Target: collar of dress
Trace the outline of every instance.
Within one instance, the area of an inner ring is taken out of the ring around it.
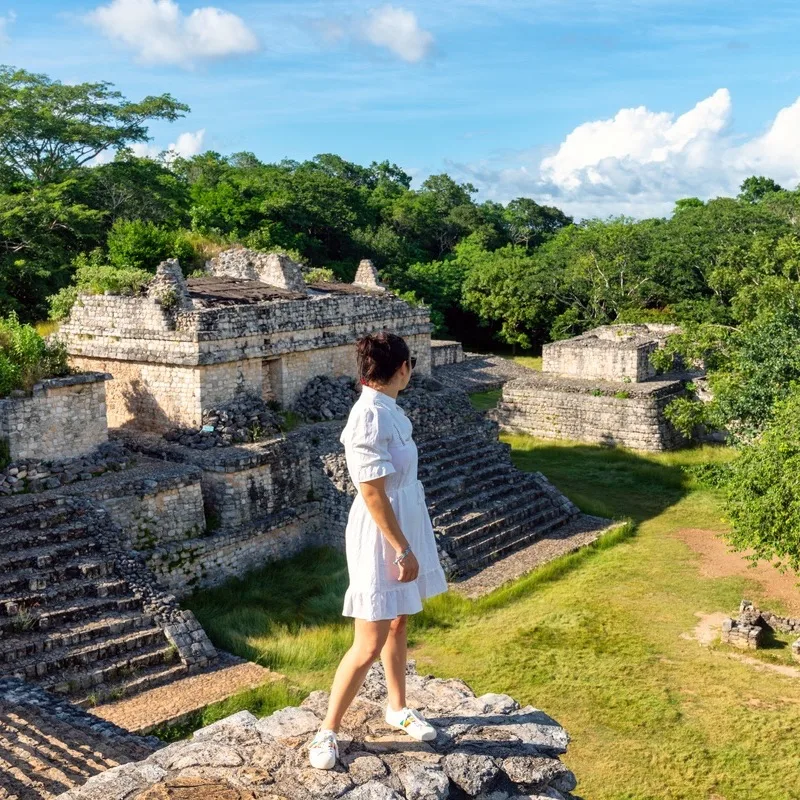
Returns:
[[[397,407],[396,400],[387,394],[376,389],[366,384],[362,384],[362,393],[366,397],[379,402],[383,401],[388,407],[393,409]]]

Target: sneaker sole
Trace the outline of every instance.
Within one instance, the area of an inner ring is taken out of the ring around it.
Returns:
[[[403,732],[407,734],[411,739],[418,741],[433,741],[436,737],[436,731],[434,731],[432,735],[423,735],[420,739],[410,734],[407,729],[399,725],[396,725],[390,722],[386,721],[386,724],[392,728]]]

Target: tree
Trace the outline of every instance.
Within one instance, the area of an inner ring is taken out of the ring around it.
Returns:
[[[752,176],[745,179],[741,184],[738,199],[745,203],[754,204],[761,202],[768,195],[777,192],[783,191],[782,187],[776,183],[773,179],[762,176]]]
[[[66,85],[42,75],[4,66],[0,70],[0,157],[5,165],[12,170],[18,180],[49,183],[61,180],[71,171],[91,161],[107,149],[121,149],[131,144],[148,140],[147,123],[152,120],[174,121],[190,109],[169,95],[149,96],[138,102],[128,101],[107,82]]]
[[[509,202],[503,215],[509,238],[512,243],[524,246],[526,250],[538,246],[551,237],[560,229],[572,223],[572,218],[567,216],[557,208],[540,205],[530,198],[520,197]]]
[[[494,251],[487,251],[472,236],[456,247],[456,256],[467,268],[462,291],[462,305],[474,313],[486,325],[495,325],[497,338],[506,343],[527,348],[544,339],[559,307],[558,302],[548,290],[548,281],[543,272],[545,268],[542,262],[519,248],[510,245]]]

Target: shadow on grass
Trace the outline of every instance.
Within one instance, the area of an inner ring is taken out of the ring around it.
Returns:
[[[586,444],[545,442],[529,437],[503,433],[502,438],[512,445],[511,459],[520,470],[540,471],[585,513],[612,519],[630,518],[638,524],[659,515],[682,499],[694,487],[694,480],[684,471],[683,466],[714,460],[716,448],[702,447],[667,453],[648,454],[621,448]]]

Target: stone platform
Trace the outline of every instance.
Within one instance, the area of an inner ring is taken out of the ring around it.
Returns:
[[[380,662],[375,664],[345,718],[339,739],[341,763],[329,771],[315,770],[308,765],[307,745],[322,722],[328,699],[327,692],[313,691],[298,708],[285,708],[259,720],[244,711],[196,732],[190,740],[169,745],[138,763],[121,766],[89,780],[84,786],[61,795],[61,800],[230,800],[347,798],[351,800],[439,800],[475,797],[497,800],[569,800],[577,780],[558,757],[566,752],[570,737],[560,725],[540,709],[521,705],[507,694],[476,695],[464,681],[417,675],[413,662],[408,667],[408,701],[438,728],[438,737],[430,743],[417,742],[384,723],[385,685]]]
[[[675,399],[686,395],[684,375],[675,375],[628,384],[596,379],[587,379],[544,373],[535,374],[504,384],[502,398],[496,407],[487,412],[487,416],[497,421],[503,430],[548,439],[565,439],[654,451],[676,449],[687,442],[664,416],[664,408]]]

